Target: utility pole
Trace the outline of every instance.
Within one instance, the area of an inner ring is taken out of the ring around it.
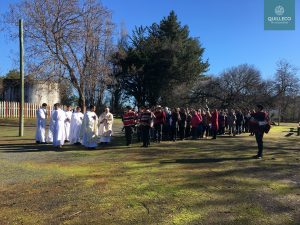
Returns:
[[[20,90],[19,115],[19,135],[21,138],[24,134],[24,53],[23,34],[23,21],[21,18],[19,21],[19,35],[20,53]]]

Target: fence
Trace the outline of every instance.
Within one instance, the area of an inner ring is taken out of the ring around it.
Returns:
[[[20,109],[19,102],[14,102],[0,101],[0,118],[18,118],[19,116]],[[24,118],[35,118],[36,116],[36,110],[41,107],[40,106],[40,105],[33,103],[25,103],[24,106]],[[53,106],[47,106],[47,111],[50,112],[53,108]]]

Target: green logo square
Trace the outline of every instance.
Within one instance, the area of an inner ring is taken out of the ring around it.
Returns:
[[[264,29],[267,30],[295,30],[295,0],[264,0]]]

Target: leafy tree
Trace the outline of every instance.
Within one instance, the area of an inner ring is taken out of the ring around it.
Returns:
[[[61,80],[59,83],[59,89],[61,104],[66,105],[71,105],[76,106],[78,102],[78,97],[73,94],[73,88],[69,81],[67,80]]]
[[[10,70],[6,75],[5,78],[8,79],[20,79],[20,74],[18,70],[16,69],[12,69],[14,70]]]
[[[189,31],[187,26],[182,26],[173,10],[168,17],[164,18],[159,24],[155,23],[148,27],[139,27],[134,30],[130,40],[130,44],[122,49],[122,54],[118,54],[119,59],[115,62],[120,66],[121,70],[119,74],[122,82],[122,86],[127,94],[134,97],[138,106],[147,104],[152,105],[159,103],[166,104],[170,103],[169,98],[170,91],[179,85],[187,84],[191,83],[206,72],[209,66],[207,61],[203,62],[202,57],[204,51],[198,39],[189,37]]]
[[[122,70],[119,63],[118,62],[123,58],[125,53],[124,50],[128,45],[128,38],[127,31],[124,26],[121,26],[120,38],[116,47],[116,49],[111,58],[110,61],[112,65],[112,73],[110,77],[111,79],[110,86],[109,84],[108,89],[110,92],[111,96],[111,100],[110,104],[111,106],[111,110],[115,113],[122,113],[122,107],[123,103],[128,102],[128,96],[124,93],[124,89],[121,87],[122,83],[121,76],[119,76]]]

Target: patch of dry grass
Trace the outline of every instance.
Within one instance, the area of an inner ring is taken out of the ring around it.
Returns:
[[[283,137],[293,124],[274,128],[265,138],[265,156],[263,160],[255,160],[250,157],[256,153],[255,139],[245,134],[238,137],[221,137],[216,140],[207,140],[168,142],[153,144],[147,149],[141,149],[139,144],[134,144],[130,149],[123,145],[124,139],[119,136],[120,121],[117,122],[114,144],[91,151],[69,145],[65,146],[62,152],[55,152],[51,145],[42,146],[34,144],[34,121],[28,121],[24,138],[16,137],[18,130],[17,126],[7,126],[7,122],[16,125],[11,121],[6,121],[6,126],[0,121],[0,201],[0,224],[206,224],[295,224],[299,224],[300,206],[300,163],[300,136]]]

